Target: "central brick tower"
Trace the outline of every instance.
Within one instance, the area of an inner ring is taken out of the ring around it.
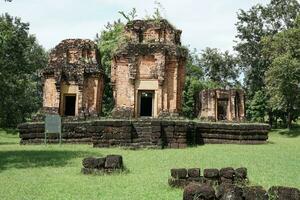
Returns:
[[[114,52],[111,71],[111,79],[115,102],[115,107],[113,111],[113,117],[121,118],[140,117],[147,117],[176,116],[181,113],[182,105],[182,96],[185,78],[185,65],[187,54],[187,50],[182,46],[180,41],[181,31],[176,29],[166,20],[135,20],[130,22],[125,26],[124,37],[126,42],[120,44],[118,49]]]

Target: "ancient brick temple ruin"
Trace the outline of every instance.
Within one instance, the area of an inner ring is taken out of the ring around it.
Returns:
[[[222,120],[227,121],[242,121],[245,117],[245,96],[243,90],[233,89],[228,90],[216,89],[212,89],[208,90],[204,90],[199,93],[199,101],[198,105],[200,109],[199,116],[200,118],[209,120],[214,121],[218,121]]]
[[[42,73],[43,77],[43,109],[45,113],[58,114],[65,116],[97,116],[101,110],[101,106],[103,90],[103,76],[100,63],[99,54],[96,44],[92,41],[87,39],[66,39],[57,45],[50,53],[48,64],[44,69]]]
[[[46,114],[58,114],[62,116],[79,116],[63,118],[62,123],[62,143],[89,143],[96,147],[102,147],[121,146],[133,148],[147,147],[156,148],[183,148],[189,145],[198,145],[212,143],[259,144],[266,143],[270,127],[266,124],[240,123],[234,123],[240,121],[245,117],[244,94],[242,90],[205,90],[200,93],[198,107],[200,107],[199,117],[215,121],[221,120],[234,122],[225,123],[196,121],[177,118],[175,121],[173,117],[181,113],[182,105],[182,98],[185,76],[185,64],[187,56],[187,50],[181,46],[180,39],[181,31],[176,29],[165,20],[135,20],[128,23],[125,27],[123,40],[118,45],[112,56],[111,79],[115,104],[112,116],[119,119],[104,119],[96,117],[90,117],[86,120],[80,116],[99,116],[103,94],[104,75],[101,68],[98,49],[92,40],[70,39],[64,40],[51,51],[48,64],[43,71],[43,109]],[[18,127],[22,144],[45,143],[45,122],[39,117],[37,121],[20,124]],[[57,143],[60,139],[59,134],[52,134],[46,142]]]
[[[145,116],[154,117],[176,115],[181,111],[182,98],[185,76],[185,65],[187,54],[186,49],[181,46],[180,37],[181,31],[176,29],[165,20],[135,20],[125,25],[125,44],[120,46],[114,53],[111,71],[111,81],[113,86],[113,90],[115,102],[115,107],[113,113],[113,117],[138,117]]]

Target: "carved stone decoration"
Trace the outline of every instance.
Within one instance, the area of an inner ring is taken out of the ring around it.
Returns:
[[[132,57],[130,58],[129,59],[128,67],[129,71],[129,79],[134,83],[135,78],[136,80],[137,68],[137,61],[136,57]]]
[[[155,60],[157,67],[158,81],[160,86],[162,86],[164,81],[165,73],[165,56],[162,54],[156,54],[158,53],[154,54]]]

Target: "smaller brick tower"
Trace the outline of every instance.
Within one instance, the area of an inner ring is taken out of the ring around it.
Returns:
[[[124,117],[157,117],[162,116],[177,115],[181,112],[182,102],[182,94],[184,86],[185,74],[185,65],[187,54],[186,49],[181,46],[180,37],[181,31],[176,29],[166,20],[135,20],[125,25],[125,37],[126,43],[120,46],[114,53],[111,71],[111,79],[115,102],[115,107],[113,111],[113,116],[121,118]]]
[[[198,106],[200,110],[198,117],[204,119],[212,121],[240,121],[244,120],[245,116],[245,96],[243,90],[235,89],[226,90],[218,89],[211,89],[209,90],[204,90],[199,93],[199,99]]]
[[[59,114],[63,116],[97,116],[101,110],[103,91],[103,74],[101,68],[99,56],[99,52],[96,45],[93,41],[86,39],[66,39],[57,45],[50,53],[48,64],[44,69],[42,73],[43,77],[43,109],[45,113]]]

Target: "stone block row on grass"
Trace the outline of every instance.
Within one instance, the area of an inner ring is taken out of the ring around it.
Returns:
[[[226,167],[228,168],[216,169],[204,169],[203,176],[201,176],[201,172],[200,168],[193,168],[187,169],[183,168],[175,169],[171,169],[171,178],[169,178],[168,182],[171,187],[184,187],[193,182],[199,183],[203,183],[216,186],[217,185],[219,185],[223,183],[234,184],[244,185],[248,182],[247,173],[247,169],[242,167],[240,168],[234,169],[231,167]]]
[[[299,189],[295,188],[279,186],[275,186],[271,187],[267,192],[263,187],[259,186],[242,186],[234,184],[227,183],[223,183],[215,187],[211,185],[204,183],[200,183],[192,182],[184,188],[183,196],[183,200],[300,200],[300,193]]]

